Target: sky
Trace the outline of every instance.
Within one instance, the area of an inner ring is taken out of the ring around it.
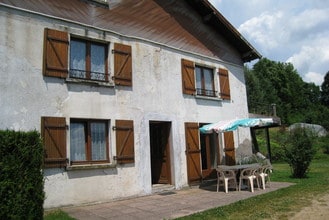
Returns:
[[[305,82],[312,82],[319,86],[323,83],[325,74],[329,71],[329,0],[209,0],[212,5],[224,16],[263,57],[279,62],[288,62],[292,63],[294,67]],[[248,64],[252,67],[255,61]]]

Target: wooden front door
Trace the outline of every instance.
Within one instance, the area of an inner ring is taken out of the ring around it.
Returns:
[[[202,179],[201,166],[201,151],[199,143],[199,128],[198,123],[185,123],[185,129],[186,149],[187,165],[188,183],[191,184],[196,183],[200,183]]]
[[[170,161],[170,146],[169,142],[170,140],[170,136],[171,122],[150,121],[150,139],[151,161],[152,184],[171,184],[171,173],[170,168],[171,170]]]

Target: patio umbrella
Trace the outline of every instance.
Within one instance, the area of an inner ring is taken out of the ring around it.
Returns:
[[[241,119],[238,119],[221,121],[203,126],[199,129],[201,133],[208,133],[217,132],[215,133],[231,131],[235,130],[239,127],[248,127],[265,126],[270,125],[274,123],[272,118],[245,118]]]

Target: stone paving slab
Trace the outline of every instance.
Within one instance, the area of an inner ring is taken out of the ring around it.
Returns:
[[[112,219],[121,220],[137,220],[141,219],[146,220],[172,219],[192,214],[213,208],[230,204],[240,200],[246,199],[258,195],[266,193],[290,186],[292,183],[271,182],[271,187],[269,187],[264,190],[260,189],[256,189],[254,193],[245,190],[239,191],[230,191],[227,194],[222,191],[218,192],[216,190],[216,185],[211,185],[199,188],[195,187],[181,190],[173,190],[168,193],[163,193],[117,201],[114,201],[105,203],[68,207],[63,208],[63,211],[67,212],[70,216],[80,220],[108,220]]]

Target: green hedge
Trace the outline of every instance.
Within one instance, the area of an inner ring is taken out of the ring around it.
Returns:
[[[43,205],[44,199],[42,166],[43,156],[43,149],[40,135],[37,131],[21,132],[7,130],[5,131],[0,131],[0,211],[0,219],[43,219]]]

